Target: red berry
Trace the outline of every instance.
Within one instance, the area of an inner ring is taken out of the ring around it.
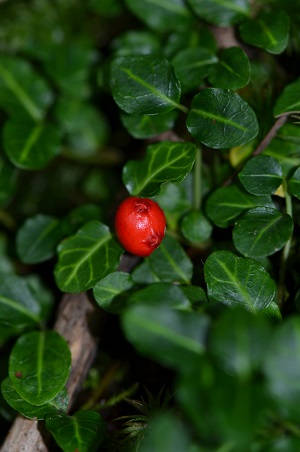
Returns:
[[[129,197],[121,203],[117,211],[115,219],[115,228],[118,239],[124,248],[129,252],[135,255],[143,257],[149,256],[160,244],[164,236],[166,227],[166,221],[164,213],[157,203],[148,198]]]

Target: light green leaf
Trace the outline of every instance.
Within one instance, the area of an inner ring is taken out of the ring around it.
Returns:
[[[237,185],[234,184],[228,187],[221,187],[212,192],[208,198],[206,204],[206,213],[212,222],[219,227],[225,228],[234,223],[234,220],[242,213],[252,208],[260,206],[271,207],[275,207],[271,197],[269,196],[255,196],[248,193],[242,189]]]
[[[6,401],[11,407],[22,415],[30,419],[40,420],[44,419],[46,415],[51,414],[56,414],[58,410],[62,411],[66,411],[68,405],[69,399],[68,394],[65,388],[52,400],[44,405],[39,406],[33,405],[25,401],[16,391],[11,383],[11,382],[8,376],[2,383],[1,386],[2,395]]]
[[[139,0],[125,0],[126,5],[132,13],[154,30],[166,32],[175,29],[187,27],[193,23],[193,18],[189,10],[186,6],[184,0],[164,0],[163,2],[156,0],[143,0],[142,2]]]
[[[146,30],[132,30],[127,31],[114,39],[111,43],[111,48],[113,52],[114,56],[129,56],[141,54],[142,55],[157,53],[161,53],[161,44],[158,36],[154,33],[150,31]]]
[[[55,157],[60,152],[60,132],[55,126],[49,123],[34,123],[30,121],[24,121],[20,122],[18,119],[14,118],[5,123],[3,131],[3,143],[5,151],[10,161],[19,168],[29,170],[37,170],[43,168],[48,165],[49,161]]]
[[[254,195],[261,196],[271,195],[276,191],[281,184],[283,179],[282,174],[282,169],[278,161],[272,157],[263,155],[259,155],[250,159],[245,165],[242,170],[238,175],[239,179],[247,191]]]
[[[284,89],[282,93],[278,98],[275,104],[273,111],[274,116],[277,117],[287,113],[300,113],[300,77],[297,80],[287,85]]]
[[[155,55],[143,55],[141,56],[131,56],[119,57],[114,60],[111,65],[111,73],[110,84],[113,96],[116,102],[121,109],[130,114],[137,115],[146,115],[166,113],[176,108],[181,108],[179,101],[181,92],[180,83],[175,74],[172,65],[165,58]]]
[[[59,220],[55,217],[41,214],[37,214],[36,216],[28,218],[19,230],[18,230],[16,238],[16,246],[18,255],[23,262],[30,264],[42,262],[49,259],[55,255],[56,247],[59,242],[65,235],[63,228]]]
[[[260,313],[265,311],[273,300],[276,292],[276,287],[275,283],[263,266],[253,259],[238,257],[230,251],[215,251],[207,259],[204,266],[204,273],[207,286],[209,300],[215,302],[221,302],[232,307],[241,306],[253,313]]]
[[[284,246],[291,236],[293,231],[293,221],[289,214],[283,214],[277,210],[265,207],[259,207],[251,209],[236,221],[233,231],[233,241],[235,246],[240,253],[247,257],[257,258],[271,255],[277,252]]]
[[[280,54],[285,50],[288,44],[289,34],[289,18],[284,10],[278,11],[263,11],[255,18],[249,18],[240,24],[239,30],[242,38],[247,43],[264,49],[273,54]]]
[[[191,170],[195,161],[196,153],[196,148],[194,144],[186,142],[187,143],[164,141],[148,146],[145,158],[140,161],[130,161],[124,166],[123,173],[123,181],[130,194],[143,196],[152,197],[158,194],[161,185],[166,182],[181,182]]]
[[[250,77],[250,63],[248,58],[244,51],[239,47],[232,47],[221,50],[218,63],[212,66],[208,77],[209,81],[214,87],[234,90],[242,88],[249,83]]]
[[[31,404],[40,406],[45,404],[54,399],[63,389],[69,376],[71,364],[71,354],[66,340],[56,332],[51,331],[45,332],[32,332],[22,335],[15,344],[11,352],[9,360],[9,377],[14,388],[21,397],[27,402]]]
[[[171,282],[180,282],[185,284],[189,284],[191,280],[193,272],[193,266],[192,262],[178,242],[169,236],[165,236],[161,244],[147,259],[149,262],[151,270],[159,277],[160,281]]]
[[[229,26],[237,23],[245,18],[250,13],[249,0],[187,0],[188,3],[198,16],[202,18],[209,23],[212,23],[221,27]]]
[[[105,432],[105,424],[100,414],[95,411],[90,411],[78,411],[73,416],[69,416],[63,413],[58,413],[54,415],[50,415],[46,417],[46,428],[53,436],[56,442],[64,452],[72,452],[76,451],[85,452],[96,452],[104,438]]]
[[[52,102],[53,96],[47,85],[43,79],[37,75],[31,66],[27,61],[14,57],[1,55],[0,60],[0,105],[6,112],[15,117],[26,119],[30,118],[35,121],[39,121],[44,118],[47,109]]]
[[[212,232],[213,227],[209,221],[205,216],[202,211],[191,211],[183,217],[181,225],[181,231],[184,237],[191,242],[197,244],[203,243],[204,241],[208,240]]]
[[[206,88],[194,97],[192,103],[190,111],[186,122],[188,130],[195,139],[212,148],[228,148],[241,145],[247,143],[257,135],[259,130],[256,115],[250,106],[237,94],[230,91],[216,88]]]
[[[107,226],[97,221],[90,221],[77,231],[77,233],[63,241],[58,247],[58,257],[59,259],[54,272],[57,285],[62,291],[76,293],[86,290],[92,287],[102,278],[106,276],[117,268],[123,249],[116,240],[114,240]]]

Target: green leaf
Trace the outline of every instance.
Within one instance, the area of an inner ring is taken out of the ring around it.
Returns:
[[[206,204],[206,213],[212,222],[219,227],[225,228],[234,223],[237,217],[249,209],[260,206],[271,207],[275,207],[273,202],[270,196],[260,197],[252,195],[243,190],[237,185],[234,184],[228,187],[221,187],[212,192],[208,198]]]
[[[162,304],[159,309],[153,309],[152,303],[147,303],[143,302],[134,304],[125,311],[121,318],[122,322],[122,326],[128,341],[132,343],[139,352],[167,366],[178,370],[178,368],[185,368],[193,358],[199,356],[203,353],[205,345],[205,338],[208,326],[208,318],[202,314],[198,314],[180,310],[175,310]]]
[[[196,156],[196,148],[194,144],[186,142],[187,143],[164,141],[148,146],[146,155],[142,161],[128,161],[123,168],[123,181],[130,194],[149,197],[152,197],[158,194],[161,185],[166,182],[181,182],[191,170],[193,166]]]
[[[65,139],[68,147],[68,152],[77,156],[87,157],[94,154],[106,144],[109,134],[109,128],[107,120],[100,110],[95,108],[86,102],[82,102],[76,99],[64,98],[63,97],[59,99],[55,109],[55,114],[63,131],[66,135]]]
[[[242,88],[250,82],[250,63],[248,58],[244,51],[239,47],[232,47],[221,50],[218,63],[212,66],[208,77],[209,81],[214,87],[233,90]]]
[[[165,56],[170,59],[174,57],[178,52],[187,48],[194,47],[203,47],[210,50],[214,55],[217,50],[217,45],[216,40],[214,35],[208,26],[203,23],[200,23],[195,27],[184,29],[179,29],[169,34],[169,35],[164,43],[163,51]]]
[[[188,0],[188,3],[197,15],[209,23],[212,23],[221,27],[226,27],[237,23],[244,19],[250,13],[249,2],[248,0],[232,0],[228,1],[224,0]]]
[[[155,282],[159,282],[160,280],[158,276],[156,274],[151,268],[148,260],[144,259],[140,264],[136,266],[132,272],[132,278],[135,284],[151,284]]]
[[[156,200],[164,211],[167,221],[168,229],[172,229],[176,230],[182,216],[192,209],[192,203],[190,193],[192,181],[192,172],[187,175],[187,176],[182,183],[176,184],[162,184],[160,192]]]
[[[30,121],[24,121],[20,122],[18,119],[14,118],[7,121],[4,126],[3,133],[3,143],[5,151],[10,161],[19,168],[29,170],[37,170],[46,167],[51,160],[60,152],[60,134],[57,128],[53,125],[49,123],[41,123],[37,124]]]
[[[168,236],[165,236],[161,244],[147,259],[149,262],[151,270],[158,276],[161,281],[170,282],[180,282],[185,284],[189,284],[191,280],[193,272],[193,264],[183,249],[176,240]]]
[[[116,240],[114,240],[107,226],[97,221],[90,221],[78,230],[76,234],[64,240],[58,247],[58,257],[59,259],[54,272],[57,285],[62,291],[76,293],[87,290],[95,285],[97,281],[106,276],[117,268],[123,249]]]
[[[288,44],[289,34],[289,18],[284,10],[278,11],[263,11],[255,18],[249,18],[240,24],[239,29],[242,38],[245,42],[254,46],[262,48],[273,54],[280,54],[285,50]]]
[[[193,18],[189,10],[186,6],[184,0],[165,0],[164,2],[160,2],[157,0],[143,0],[143,3],[139,0],[125,0],[125,2],[130,11],[135,15],[143,22],[144,22],[151,28],[158,31],[169,31],[175,29],[187,27],[193,23]]]
[[[192,103],[191,108],[186,121],[187,127],[193,138],[212,148],[228,148],[245,144],[258,135],[258,124],[256,116],[251,107],[237,94],[230,91],[217,88],[206,88],[194,97]]]
[[[280,164],[282,168],[283,174],[285,177],[289,177],[290,173],[294,170],[300,165],[299,145],[294,142],[288,141],[284,141],[275,137],[263,152],[263,155],[271,156],[277,160]]]
[[[83,41],[75,38],[74,37],[70,40],[56,44],[49,48],[44,63],[44,67],[47,73],[55,82],[63,93],[70,97],[82,99],[87,97],[90,93],[88,79],[90,67],[93,60],[93,53],[88,40]]]
[[[278,161],[272,157],[263,155],[259,155],[250,159],[245,165],[241,172],[238,175],[239,179],[247,191],[253,195],[262,196],[273,194],[281,184],[283,179],[282,174],[282,169]]]
[[[129,273],[115,271],[104,278],[97,282],[93,289],[93,294],[96,301],[101,308],[111,313],[115,314],[121,312],[125,303],[122,297],[119,303],[118,296],[131,289],[135,285]]]
[[[19,412],[21,415],[26,417],[30,419],[39,420],[43,420],[47,414],[56,414],[58,410],[62,411],[66,411],[68,405],[69,399],[68,394],[65,388],[52,400],[44,405],[39,406],[33,405],[27,402],[17,393],[12,384],[8,376],[1,384],[1,388],[2,394],[7,403],[15,410]]]
[[[202,47],[190,47],[182,50],[176,54],[172,61],[176,74],[180,80],[183,91],[187,91],[201,86],[201,80],[208,76],[212,67],[217,63],[218,59],[210,50]]]
[[[215,302],[221,302],[231,307],[240,306],[255,314],[265,311],[274,298],[276,291],[276,285],[262,265],[251,259],[239,257],[228,251],[215,251],[207,259],[204,266],[204,273],[208,291],[209,300]]]
[[[95,411],[90,411],[78,411],[73,416],[69,416],[63,413],[58,413],[54,415],[50,415],[46,417],[46,428],[53,436],[56,442],[64,452],[72,452],[76,451],[85,452],[96,452],[98,449],[104,438],[105,432],[105,424],[100,414]]]
[[[184,237],[191,242],[195,244],[199,244],[209,239],[211,235],[213,227],[209,221],[201,211],[191,211],[183,217],[181,227],[181,231]]]
[[[290,215],[281,213],[277,209],[273,209],[265,207],[259,207],[251,209],[235,222],[233,233],[233,241],[235,246],[240,253],[247,257],[251,257],[255,258],[267,256],[274,254],[282,248],[292,235],[293,229],[293,221]]]
[[[56,332],[51,331],[45,332],[32,332],[22,335],[15,344],[11,352],[9,360],[9,377],[14,388],[21,397],[27,402],[31,404],[40,406],[45,404],[54,399],[63,389],[69,376],[71,364],[71,354],[66,340]]]
[[[2,332],[6,332],[10,336],[18,334],[27,329],[36,328],[43,319],[41,302],[35,293],[32,291],[30,286],[26,279],[9,273],[0,273],[0,325]]]
[[[300,199],[300,167],[298,167],[294,172],[292,175],[292,176],[289,181],[289,189],[292,195],[293,195],[299,199]]]
[[[0,60],[0,106],[9,114],[16,118],[29,120],[28,117],[35,121],[39,121],[44,118],[47,110],[51,103],[53,98],[52,94],[44,80],[37,75],[31,66],[28,61],[13,57],[1,55]]]
[[[164,114],[156,115],[149,115],[137,116],[125,114],[121,114],[121,120],[124,126],[130,134],[132,136],[137,139],[151,138],[162,133],[173,129],[178,112],[173,110]]]
[[[230,374],[236,374],[244,378],[250,376],[254,371],[259,369],[268,350],[271,333],[269,324],[265,317],[257,317],[252,315],[243,309],[236,308],[233,310],[225,310],[212,328],[209,341],[209,349],[217,363],[224,371]]]
[[[111,76],[110,83],[113,97],[120,108],[129,114],[138,115],[146,115],[166,113],[176,108],[181,108],[179,101],[181,92],[180,83],[175,74],[172,65],[164,58],[154,55],[144,55],[140,56],[131,56],[119,57],[114,60],[111,65]]]
[[[45,261],[51,258],[55,255],[56,247],[59,242],[65,235],[64,230],[62,229],[60,221],[56,218],[52,216],[40,214],[37,214],[36,216],[28,218],[19,230],[18,230],[16,238],[16,244],[17,252],[20,258],[25,263],[32,264]]]
[[[287,113],[300,113],[300,77],[297,80],[291,83],[286,86],[281,94],[276,101],[273,111],[274,116],[277,117]]]
[[[155,53],[160,53],[161,49],[161,45],[160,41],[157,36],[153,33],[149,31],[145,30],[130,30],[115,38],[111,43],[111,47],[113,52],[115,56],[130,56],[139,54],[144,55]]]
[[[300,414],[300,409],[298,401],[300,396],[300,364],[298,351],[300,344],[300,322],[298,317],[294,316],[285,320],[273,334],[267,355],[266,353],[263,369],[267,377],[268,389],[276,403],[280,413],[285,418],[298,422]]]

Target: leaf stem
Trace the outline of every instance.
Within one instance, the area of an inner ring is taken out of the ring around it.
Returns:
[[[200,210],[201,208],[201,204],[202,198],[201,194],[202,176],[202,152],[200,147],[197,147],[196,152],[196,156],[193,173],[194,182],[193,186],[194,194],[194,199],[193,206],[195,210]]]
[[[176,104],[176,107],[184,113],[187,114],[189,111],[189,109],[185,106],[181,104]]]
[[[284,246],[281,258],[281,264],[279,273],[278,296],[278,302],[279,308],[285,300],[287,296],[287,291],[285,285],[287,266],[287,262],[290,254],[292,239],[292,235]],[[286,179],[283,182],[283,187],[285,195],[286,209],[286,213],[290,215],[293,219],[292,201],[291,196],[288,191]]]

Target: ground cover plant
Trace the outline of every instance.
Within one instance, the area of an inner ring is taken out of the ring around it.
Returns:
[[[183,452],[300,451],[300,289],[299,266],[300,164],[300,31],[300,6],[293,0],[161,0],[54,0],[9,0],[0,2],[0,112],[1,141],[0,156],[0,371],[1,377],[0,418],[2,451],[8,450],[7,442],[16,428],[26,432],[15,450],[25,450]],[[131,254],[123,248],[127,234],[118,220],[120,242],[115,231],[115,215],[120,204],[128,197],[146,198],[156,202],[166,217],[159,218],[159,246],[141,254],[138,231],[129,232]],[[79,299],[93,310],[77,338],[79,345],[90,331],[98,343],[89,365],[74,361],[73,341],[54,322],[65,322],[60,299],[66,300],[73,320],[65,325],[71,332],[82,319],[76,308]],[[81,364],[85,368],[83,381],[70,391]],[[26,430],[29,426],[40,434],[38,448]]]

